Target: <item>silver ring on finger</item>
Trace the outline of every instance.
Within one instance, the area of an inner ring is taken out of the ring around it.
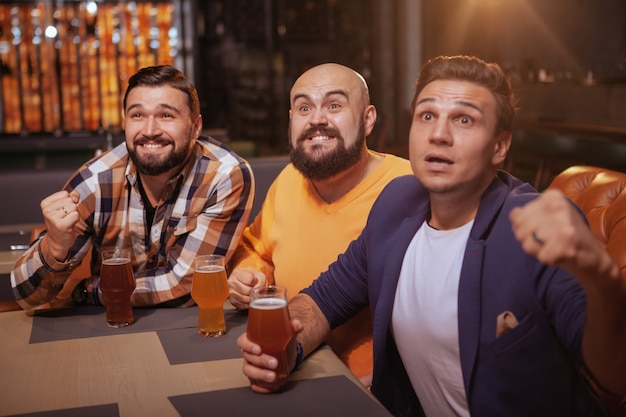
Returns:
[[[62,209],[65,215],[69,214],[68,213],[68,211],[64,205],[62,208]]]
[[[538,236],[536,232],[532,232],[532,238],[538,245],[543,246],[545,242],[545,241]]]

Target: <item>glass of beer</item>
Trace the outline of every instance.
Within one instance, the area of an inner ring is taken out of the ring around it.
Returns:
[[[276,358],[278,362],[276,370],[276,382],[282,384],[288,377],[290,369],[288,364],[287,347],[293,335],[293,330],[287,306],[286,289],[283,287],[270,285],[270,286],[254,288],[250,293],[250,302],[248,315],[247,332],[248,338],[261,346],[264,353]]]
[[[223,306],[229,295],[229,293],[224,256],[215,254],[209,255],[200,255],[195,258],[194,267],[194,272],[191,295],[198,307],[198,333],[203,336],[208,337],[216,337],[224,335],[226,331],[224,312]]]
[[[100,286],[106,307],[106,319],[108,327],[124,327],[133,323],[134,319],[131,301],[131,296],[136,286],[131,261],[131,253],[129,249],[115,249],[101,251],[102,263],[100,281]]]

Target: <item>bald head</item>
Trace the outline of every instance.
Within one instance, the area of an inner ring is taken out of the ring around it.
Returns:
[[[310,97],[310,95],[323,92],[324,94],[335,93],[343,94],[349,99],[356,100],[360,100],[363,107],[370,105],[369,89],[365,80],[359,73],[346,66],[334,63],[326,63],[314,67],[306,71],[297,79],[292,88],[290,96],[290,102],[292,106],[296,99],[303,97]]]
[[[346,172],[351,172],[352,167],[361,166],[369,160],[366,138],[371,132],[376,121],[376,108],[370,104],[368,87],[363,77],[352,69],[335,63],[327,63],[312,68],[303,73],[294,83],[290,96],[289,125],[289,146],[292,164],[306,177],[314,181],[322,182]]]

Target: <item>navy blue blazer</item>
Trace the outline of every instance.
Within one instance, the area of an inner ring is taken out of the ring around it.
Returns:
[[[536,189],[500,170],[483,197],[465,251],[459,286],[458,320],[461,366],[470,413],[475,416],[520,416],[547,417],[602,416],[606,413],[579,370],[583,364],[581,343],[586,311],[585,294],[577,280],[562,270],[544,265],[524,252],[512,232],[509,214],[512,208],[524,204],[538,196]],[[429,195],[414,176],[404,176],[392,181],[383,191],[373,206],[363,232],[332,265],[305,292],[315,300],[333,328],[341,324],[354,313],[370,304],[373,320],[374,364],[372,392],[395,416],[418,416],[423,414],[400,358],[391,331],[392,311],[396,288],[405,251],[418,229],[429,216]],[[505,311],[513,312],[519,323],[518,327],[496,338],[497,316]]]

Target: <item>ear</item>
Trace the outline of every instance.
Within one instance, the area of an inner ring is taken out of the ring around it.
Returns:
[[[375,125],[377,118],[377,111],[374,105],[368,105],[365,110],[364,114],[365,136],[369,136],[373,129]]]
[[[494,166],[498,166],[502,164],[506,158],[508,152],[511,145],[512,137],[512,132],[508,131],[502,131],[496,134],[496,140],[494,144],[494,150],[493,154],[492,159]]]
[[[192,128],[193,132],[193,136],[191,137],[197,138],[200,136],[202,129],[203,125],[202,120],[202,115],[198,115],[198,116],[194,122]]]

